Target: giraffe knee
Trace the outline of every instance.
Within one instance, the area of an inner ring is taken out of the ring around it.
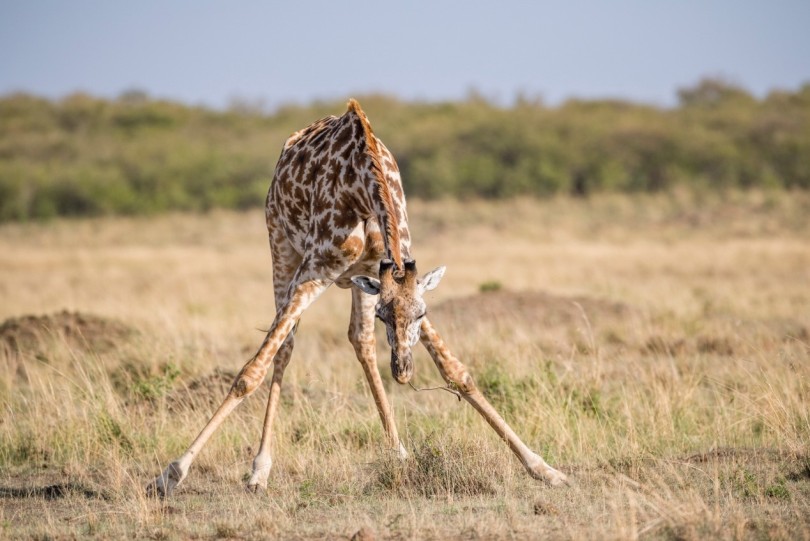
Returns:
[[[477,388],[474,380],[472,376],[466,368],[464,368],[462,373],[458,377],[453,378],[453,382],[460,392],[468,395],[473,393]]]
[[[471,394],[477,390],[476,384],[471,374],[465,365],[457,361],[456,361],[450,369],[445,371],[446,380],[453,385],[463,394],[467,395]]]
[[[234,396],[238,398],[242,398],[247,396],[252,393],[255,389],[247,379],[239,375],[236,380],[232,386],[230,393]]]
[[[246,367],[237,376],[229,393],[238,398],[243,398],[248,396],[254,392],[262,383],[266,374],[266,369],[263,370],[257,367]]]
[[[349,341],[352,344],[359,359],[362,359],[376,356],[376,341],[373,333],[358,333],[351,329],[350,328],[348,335]]]

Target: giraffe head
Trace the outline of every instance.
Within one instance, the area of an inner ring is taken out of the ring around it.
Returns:
[[[365,275],[351,277],[352,282],[363,291],[371,295],[380,295],[375,309],[376,315],[386,326],[388,342],[391,347],[391,364],[392,374],[396,381],[402,384],[409,382],[413,374],[413,366],[411,348],[419,340],[421,323],[426,313],[426,305],[422,297],[423,293],[436,287],[444,274],[445,267],[439,267],[418,278],[415,261],[411,260],[405,262],[403,272],[398,269],[393,261],[385,259],[380,262],[379,280]]]

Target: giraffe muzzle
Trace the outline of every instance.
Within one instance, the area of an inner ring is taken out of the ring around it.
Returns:
[[[397,353],[396,350],[392,350],[391,357],[391,368],[393,377],[399,384],[406,384],[411,380],[414,370],[412,356],[410,349],[409,349],[404,352]]]

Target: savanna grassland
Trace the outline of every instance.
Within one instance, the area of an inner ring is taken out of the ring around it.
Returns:
[[[469,405],[440,390],[418,392],[391,382],[384,337],[378,333],[380,366],[410,458],[402,463],[386,450],[378,416],[360,366],[347,339],[349,294],[330,289],[304,316],[283,391],[274,444],[274,466],[266,494],[247,494],[243,489],[259,437],[267,392],[266,386],[240,406],[210,442],[175,495],[165,502],[146,497],[143,487],[192,440],[227,391],[232,376],[257,348],[273,316],[270,259],[261,211],[168,214],[147,218],[87,218],[36,223],[10,223],[0,227],[0,432],[0,537],[47,539],[135,537],[157,539],[348,538],[365,526],[378,538],[810,539],[810,195],[806,192],[719,192],[697,195],[676,190],[666,195],[599,195],[587,199],[509,200],[494,202],[412,201],[410,210],[416,258],[422,272],[444,263],[449,267],[440,288],[427,295],[430,317],[458,357],[471,367],[478,384],[527,444],[572,478],[573,486],[553,489],[529,478],[507,448]],[[425,351],[417,348],[415,385],[432,388],[443,384]]]

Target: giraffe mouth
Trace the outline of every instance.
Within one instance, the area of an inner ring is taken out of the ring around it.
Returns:
[[[391,369],[393,378],[400,384],[405,384],[409,383],[413,375],[414,370],[412,357],[410,349],[405,353],[397,354],[395,350],[392,350],[391,359]]]

